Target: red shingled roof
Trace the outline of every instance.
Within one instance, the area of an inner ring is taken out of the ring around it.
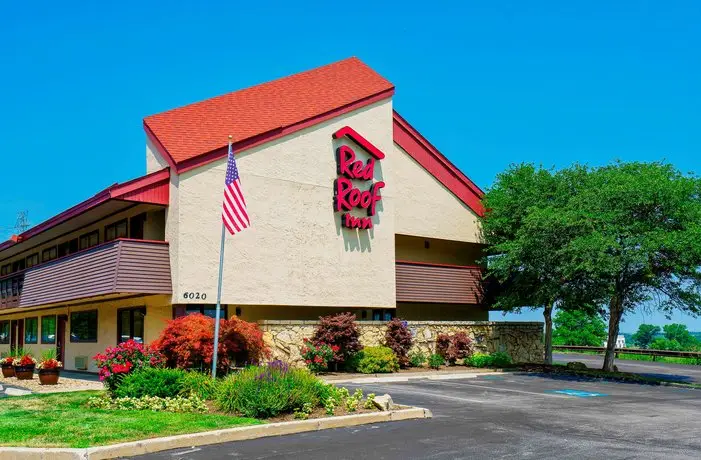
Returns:
[[[145,130],[171,165],[181,172],[224,155],[228,134],[232,135],[235,146],[239,150],[285,135],[328,118],[391,96],[394,90],[393,85],[357,58],[353,57],[315,69],[150,116],[144,119]]]

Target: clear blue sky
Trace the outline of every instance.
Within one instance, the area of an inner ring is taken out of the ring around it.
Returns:
[[[487,189],[497,173],[513,162],[530,161],[558,167],[577,161],[597,165],[614,160],[668,160],[684,171],[700,172],[701,158],[701,1],[636,1],[613,2],[505,2],[461,1],[444,7],[445,2],[352,2],[336,6],[326,2],[244,2],[142,2],[5,2],[0,13],[0,151],[3,167],[0,207],[0,240],[9,237],[18,210],[28,210],[31,223],[37,223],[110,185],[145,173],[143,116],[356,55],[396,85],[395,107],[480,186]],[[625,322],[624,332],[636,328],[640,315]],[[701,321],[690,322],[690,329],[701,330]]]

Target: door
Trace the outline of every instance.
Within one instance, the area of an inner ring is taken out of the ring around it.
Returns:
[[[58,315],[57,319],[56,334],[56,345],[57,359],[63,363],[65,363],[65,335],[67,322],[68,318],[67,315]]]
[[[10,337],[10,346],[12,350],[23,347],[24,343],[24,322],[23,318],[18,320],[11,320]]]

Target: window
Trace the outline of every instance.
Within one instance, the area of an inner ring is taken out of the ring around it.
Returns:
[[[79,241],[77,238],[70,241],[62,243],[57,246],[57,257],[61,257],[77,252],[79,249]]]
[[[144,318],[147,310],[143,307],[139,307],[137,308],[127,308],[118,310],[117,315],[118,344],[132,339],[139,343],[144,343]]]
[[[11,264],[7,264],[0,267],[0,276],[5,276],[10,274],[11,272]]]
[[[175,317],[199,313],[212,318],[215,318],[216,312],[216,305],[187,305],[185,308],[184,314],[180,313],[183,311],[178,307],[174,307],[175,311],[174,315]],[[222,305],[221,308],[220,318],[224,319],[228,318],[228,312],[227,305]]]
[[[99,230],[94,231],[84,235],[80,236],[79,243],[79,249],[82,250],[95,246],[99,243]]]
[[[21,259],[12,263],[12,272],[18,272],[16,271],[24,270],[26,265],[25,264],[25,259]]]
[[[10,342],[10,322],[8,321],[0,321],[0,344],[9,344]]]
[[[11,280],[2,280],[4,281],[0,281],[0,298],[4,299],[11,296]]]
[[[141,214],[134,216],[130,218],[130,232],[131,238],[136,239],[143,239],[144,235],[144,226],[146,219],[146,213],[141,213]]]
[[[373,316],[373,321],[390,321],[394,316],[395,311],[390,309],[375,309],[371,311]]]
[[[24,344],[37,344],[38,334],[38,317],[33,317],[31,318],[26,318],[24,324]]]
[[[26,257],[26,267],[29,268],[39,263],[39,255],[40,254],[36,253]]]
[[[105,227],[105,241],[111,241],[118,238],[128,238],[128,229],[127,218],[122,220],[114,223]]]
[[[92,311],[75,312],[71,313],[70,322],[70,342],[97,342],[98,310],[90,310]]]
[[[50,316],[43,316],[41,319],[41,344],[56,344],[56,322],[57,320],[55,315]]]
[[[53,260],[57,258],[57,250],[56,246],[42,250],[42,262],[45,262]]]

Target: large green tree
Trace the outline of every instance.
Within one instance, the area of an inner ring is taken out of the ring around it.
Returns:
[[[598,313],[578,310],[569,311],[563,310],[558,310],[554,318],[553,342],[558,345],[594,346],[601,347],[607,335],[606,324]]]
[[[672,323],[663,327],[664,335],[665,339],[671,341],[675,341],[680,345],[682,350],[690,350],[696,348],[698,345],[698,341],[688,330],[686,324]]]
[[[572,258],[574,269],[607,292],[608,338],[603,369],[609,371],[613,370],[615,341],[619,332],[621,318],[644,302],[651,303],[664,312],[680,309],[695,315],[701,313],[701,194],[701,181],[694,176],[682,174],[670,165],[662,163],[617,163],[592,170],[586,177],[586,187],[582,187],[569,203],[570,210],[580,216],[576,218],[587,231],[585,235],[580,235],[569,245],[567,252]]]
[[[644,349],[648,349],[655,338],[661,331],[660,327],[656,325],[644,324],[640,324],[638,330],[632,335],[632,339],[637,347]]]
[[[545,363],[552,364],[552,312],[556,305],[561,309],[580,308],[591,309],[600,298],[597,286],[590,286],[587,277],[578,277],[576,268],[572,267],[568,247],[576,237],[584,235],[577,214],[571,215],[567,204],[582,186],[587,173],[587,168],[576,166],[555,173],[529,164],[514,165],[498,176],[494,184],[485,194],[484,203],[487,210],[482,219],[483,237],[488,246],[487,266],[496,308],[506,311],[518,311],[523,308],[542,309],[545,323]]]

